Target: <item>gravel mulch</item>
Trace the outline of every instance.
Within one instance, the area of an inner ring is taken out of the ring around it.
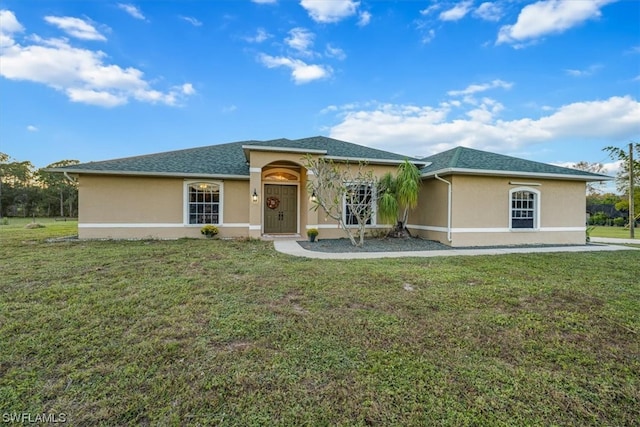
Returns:
[[[365,239],[363,247],[356,247],[352,245],[349,239],[337,239],[319,240],[313,243],[306,241],[297,241],[305,249],[318,252],[341,253],[374,252],[421,251],[475,249],[527,248],[578,246],[583,245],[570,245],[564,244],[550,245],[546,244],[501,246],[473,247],[453,248],[438,242],[419,238],[375,238]]]
[[[337,239],[319,240],[313,243],[308,241],[300,241],[298,242],[304,249],[321,252],[341,253],[354,252],[385,252],[410,251],[450,250],[452,248],[439,242],[417,238],[385,238],[365,239],[363,247],[355,247],[351,244],[350,239]]]

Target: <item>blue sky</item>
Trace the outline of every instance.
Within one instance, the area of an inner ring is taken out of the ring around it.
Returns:
[[[324,135],[419,158],[460,145],[558,164],[583,161],[611,163],[602,148],[608,145],[624,146],[640,139],[640,1],[634,0],[450,1],[255,0],[219,1],[50,1],[0,0],[0,150],[19,160],[31,160],[38,168],[62,159],[93,161],[250,139],[298,138]],[[608,164],[608,173],[615,173],[615,164]]]

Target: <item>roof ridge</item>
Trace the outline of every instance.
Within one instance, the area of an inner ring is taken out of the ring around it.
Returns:
[[[466,147],[461,146],[457,146],[459,147],[454,148],[454,154],[449,164],[450,167],[454,167],[456,166],[462,151]]]

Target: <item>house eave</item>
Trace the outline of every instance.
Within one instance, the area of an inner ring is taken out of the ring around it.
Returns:
[[[114,171],[96,170],[74,169],[67,169],[51,168],[44,171],[62,173],[66,172],[71,174],[86,175],[97,175],[120,176],[133,176],[154,177],[173,178],[224,179],[228,179],[249,180],[249,175],[225,174],[188,173],[178,172],[158,172],[136,171]]]
[[[556,179],[591,182],[604,181],[609,181],[615,178],[607,176],[600,176],[596,177],[591,175],[576,175],[549,173],[542,173],[515,171],[491,170],[476,169],[456,168],[446,168],[438,170],[426,172],[421,175],[422,178],[428,178],[435,177],[436,174],[443,176],[456,174],[461,175],[499,176],[521,177],[528,178],[533,178]]]

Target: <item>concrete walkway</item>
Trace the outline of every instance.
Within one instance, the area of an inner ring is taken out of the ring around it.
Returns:
[[[618,238],[608,238],[596,237],[592,237],[591,240],[594,243],[617,244],[623,245],[626,244],[631,244],[640,245],[640,239]]]
[[[497,255],[515,253],[536,253],[559,252],[584,252],[607,251],[630,250],[637,250],[637,249],[624,246],[617,246],[605,244],[594,244],[582,246],[575,246],[516,248],[467,249],[458,249],[423,251],[381,252],[331,253],[327,252],[310,251],[303,248],[294,240],[274,240],[274,245],[276,250],[283,253],[294,256],[318,259],[362,259],[385,258],[414,257],[464,256],[481,255]],[[612,239],[621,244],[625,243],[619,241],[624,239]]]

